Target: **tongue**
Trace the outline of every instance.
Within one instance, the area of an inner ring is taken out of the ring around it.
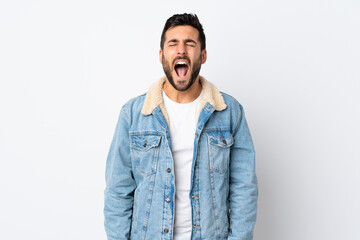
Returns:
[[[176,68],[176,72],[179,77],[185,77],[187,73],[188,69],[188,67],[186,66],[180,66]]]

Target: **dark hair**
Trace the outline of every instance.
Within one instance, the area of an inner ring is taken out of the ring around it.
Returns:
[[[204,50],[206,47],[206,41],[204,31],[202,26],[196,14],[189,14],[185,13],[183,14],[176,14],[169,18],[166,22],[162,32],[160,46],[162,50],[163,48],[165,39],[165,35],[166,31],[172,27],[178,26],[187,25],[191,26],[197,29],[199,33],[199,40],[201,44],[201,50]]]

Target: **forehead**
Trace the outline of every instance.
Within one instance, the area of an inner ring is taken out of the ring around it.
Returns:
[[[175,26],[168,29],[165,34],[165,41],[171,40],[172,39],[176,39],[180,40],[185,39],[191,39],[195,41],[197,41],[199,38],[199,33],[197,29],[193,27],[188,25],[183,25],[185,26]]]

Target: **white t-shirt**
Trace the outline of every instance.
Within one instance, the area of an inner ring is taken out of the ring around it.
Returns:
[[[193,155],[193,149],[194,139],[197,121],[196,115],[203,92],[199,96],[197,99],[190,103],[183,104],[172,101],[163,90],[163,96],[165,107],[169,117],[170,127],[170,133],[175,172],[175,186],[176,190],[175,195],[175,208],[174,231],[174,239],[179,240],[188,240],[191,238],[192,226],[192,216],[191,201],[189,195],[190,189],[191,171]]]

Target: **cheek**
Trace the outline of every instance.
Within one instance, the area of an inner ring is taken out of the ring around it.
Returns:
[[[192,53],[192,58],[195,60],[202,59],[202,52],[199,50],[197,50]]]
[[[174,55],[175,53],[176,55],[176,49],[174,48],[164,48],[164,51],[163,52],[166,57],[169,57]]]
[[[163,55],[163,61],[164,59],[169,63],[170,63],[172,58],[171,56],[173,56],[171,54],[167,53]]]

